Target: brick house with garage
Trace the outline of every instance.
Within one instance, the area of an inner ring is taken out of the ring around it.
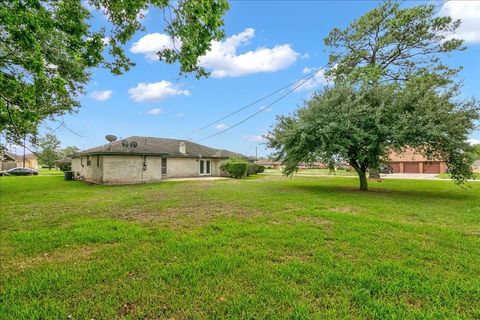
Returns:
[[[447,167],[446,162],[440,159],[429,159],[414,149],[410,148],[406,148],[402,153],[391,152],[389,156],[390,161],[389,164],[392,168],[394,173],[405,173],[436,174],[447,173]]]

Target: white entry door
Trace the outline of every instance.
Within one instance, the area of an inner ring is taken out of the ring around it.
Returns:
[[[209,160],[199,160],[199,174],[202,175],[211,175],[211,161]]]

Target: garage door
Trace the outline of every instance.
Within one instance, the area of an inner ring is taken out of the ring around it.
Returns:
[[[392,168],[394,173],[400,173],[400,164],[398,163],[390,163],[390,164]]]
[[[404,173],[419,173],[419,164],[417,163],[404,163]]]
[[[440,163],[431,162],[427,162],[423,164],[424,173],[427,173],[436,174],[440,173]]]

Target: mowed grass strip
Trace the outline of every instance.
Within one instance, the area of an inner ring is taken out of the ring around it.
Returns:
[[[291,179],[274,176],[261,175],[244,180],[230,180],[190,182],[167,182],[149,185],[119,186],[97,186],[65,181],[60,176],[14,177],[0,178],[1,214],[1,266],[0,319],[72,318],[77,319],[149,318],[198,319],[212,318],[263,319],[337,319],[341,318],[462,319],[480,318],[480,183],[471,183],[463,189],[448,181],[417,181],[389,180],[371,183],[371,191],[357,192],[357,179],[301,177]]]

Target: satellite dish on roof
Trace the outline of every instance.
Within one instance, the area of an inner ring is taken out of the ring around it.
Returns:
[[[122,146],[125,148],[127,148],[129,146],[129,142],[127,140],[123,140],[122,142]]]
[[[136,148],[138,144],[137,143],[136,141],[131,141],[129,145],[130,145],[131,148]]]
[[[106,140],[110,142],[110,143],[115,141],[117,140],[117,136],[113,135],[109,135],[111,134],[105,136],[105,138]]]

